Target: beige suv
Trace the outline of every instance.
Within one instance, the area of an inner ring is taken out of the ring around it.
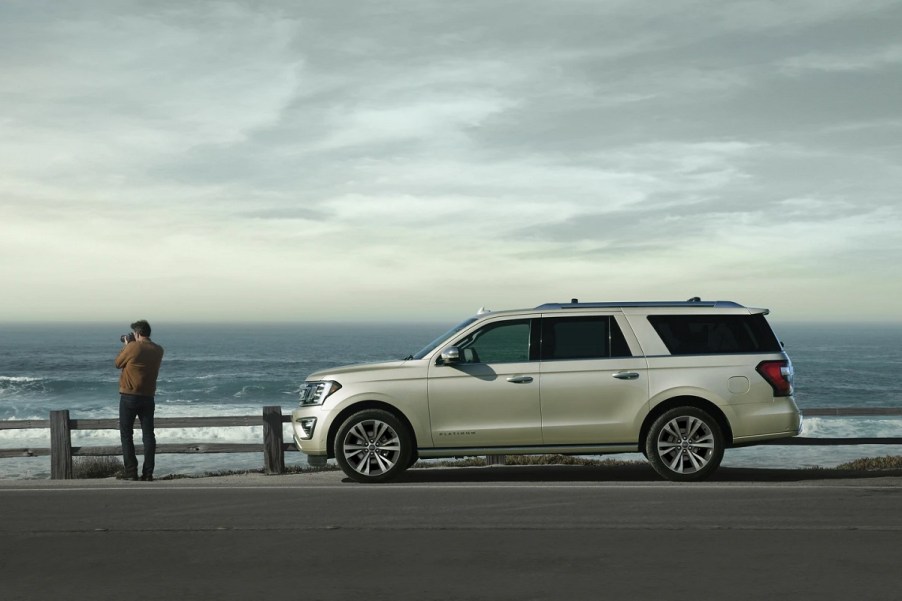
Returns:
[[[642,451],[658,473],[669,480],[701,480],[719,466],[725,449],[797,435],[802,421],[792,395],[792,365],[766,320],[767,310],[747,308],[732,302],[693,299],[684,302],[556,303],[525,310],[482,312],[451,329],[414,355],[400,361],[335,368],[314,373],[305,382],[292,421],[295,443],[314,465],[333,456],[347,475],[360,482],[385,482],[397,476],[420,458],[549,453],[587,455]]]

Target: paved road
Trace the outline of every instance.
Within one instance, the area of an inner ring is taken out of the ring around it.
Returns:
[[[493,468],[413,470],[401,483],[369,487],[344,481],[340,473],[267,477],[249,476],[154,482],[0,481],[0,600],[205,599],[482,599],[523,601],[533,599],[696,599],[859,599],[871,601],[902,599],[902,472],[884,476],[722,469],[716,481],[686,486],[660,482],[645,468]]]

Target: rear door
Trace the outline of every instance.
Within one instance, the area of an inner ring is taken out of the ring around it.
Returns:
[[[645,357],[633,355],[616,315],[544,316],[542,321],[541,350],[541,406],[543,439],[545,444],[620,444],[637,442],[640,424],[647,412],[648,392],[648,372]],[[629,327],[624,319],[623,328]]]

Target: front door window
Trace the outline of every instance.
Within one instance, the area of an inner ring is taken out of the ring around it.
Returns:
[[[499,323],[486,326],[462,341],[459,345],[465,362],[490,364],[524,362],[530,361],[530,320],[518,320]]]

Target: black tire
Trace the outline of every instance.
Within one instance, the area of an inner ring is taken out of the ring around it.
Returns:
[[[673,481],[697,481],[705,479],[718,468],[723,457],[725,446],[722,430],[716,419],[704,410],[689,405],[668,410],[653,422],[645,442],[645,453],[656,472],[666,479]]]
[[[406,426],[390,412],[377,409],[367,409],[351,415],[339,428],[334,442],[335,456],[339,465],[346,475],[354,480],[364,483],[386,482],[392,480],[409,467],[413,448],[412,438]]]

